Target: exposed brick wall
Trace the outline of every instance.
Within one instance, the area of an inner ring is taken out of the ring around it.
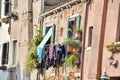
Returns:
[[[79,3],[79,4],[72,6],[72,8],[64,9],[64,10],[59,12],[55,14],[50,15],[44,18],[43,25],[43,31],[44,31],[46,26],[48,25],[55,24],[56,26],[55,42],[55,43],[62,42],[66,37],[67,24],[67,20],[71,17],[77,14],[81,15],[82,18],[84,14],[83,13],[83,6],[84,4],[83,3]],[[61,28],[63,28],[63,33],[64,34],[60,35],[61,33]],[[81,24],[80,24],[82,27],[83,23],[82,24],[83,20],[81,19]]]

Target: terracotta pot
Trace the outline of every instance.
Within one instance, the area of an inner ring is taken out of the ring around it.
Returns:
[[[2,21],[4,23],[9,23],[9,18],[5,17],[7,18],[3,18]]]
[[[76,64],[76,65],[80,63],[80,58],[78,57],[74,60],[74,64]]]
[[[79,53],[81,52],[81,48],[79,47],[80,48],[76,48],[75,51]]]
[[[67,48],[68,52],[73,52],[73,47],[70,45],[68,45]]]
[[[82,33],[78,32],[75,33],[75,38],[79,40],[83,39],[82,38]]]

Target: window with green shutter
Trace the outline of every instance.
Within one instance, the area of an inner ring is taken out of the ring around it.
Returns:
[[[55,42],[55,25],[54,24],[51,26],[47,26],[45,29],[45,36],[51,27],[52,29],[52,34],[50,38],[47,42],[46,44],[50,44]]]
[[[77,16],[76,19],[76,31],[80,29],[81,17],[82,16]]]
[[[76,31],[80,29],[80,26],[81,16],[76,16],[76,17],[68,19],[67,24],[67,38],[71,38],[74,37]]]
[[[68,18],[67,27],[67,38],[72,38],[73,36],[73,31],[75,18],[70,18],[69,20]]]
[[[8,14],[10,9],[8,8],[10,8],[10,4],[9,0],[5,0],[5,10],[4,14],[7,15]]]

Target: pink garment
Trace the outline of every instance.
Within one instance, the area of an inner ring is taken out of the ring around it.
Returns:
[[[51,60],[53,58],[54,54],[54,46],[49,46],[49,59]]]

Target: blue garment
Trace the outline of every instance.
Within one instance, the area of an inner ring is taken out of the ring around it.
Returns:
[[[42,61],[42,60],[43,48],[40,48],[39,46],[38,51],[38,60],[41,61]]]

